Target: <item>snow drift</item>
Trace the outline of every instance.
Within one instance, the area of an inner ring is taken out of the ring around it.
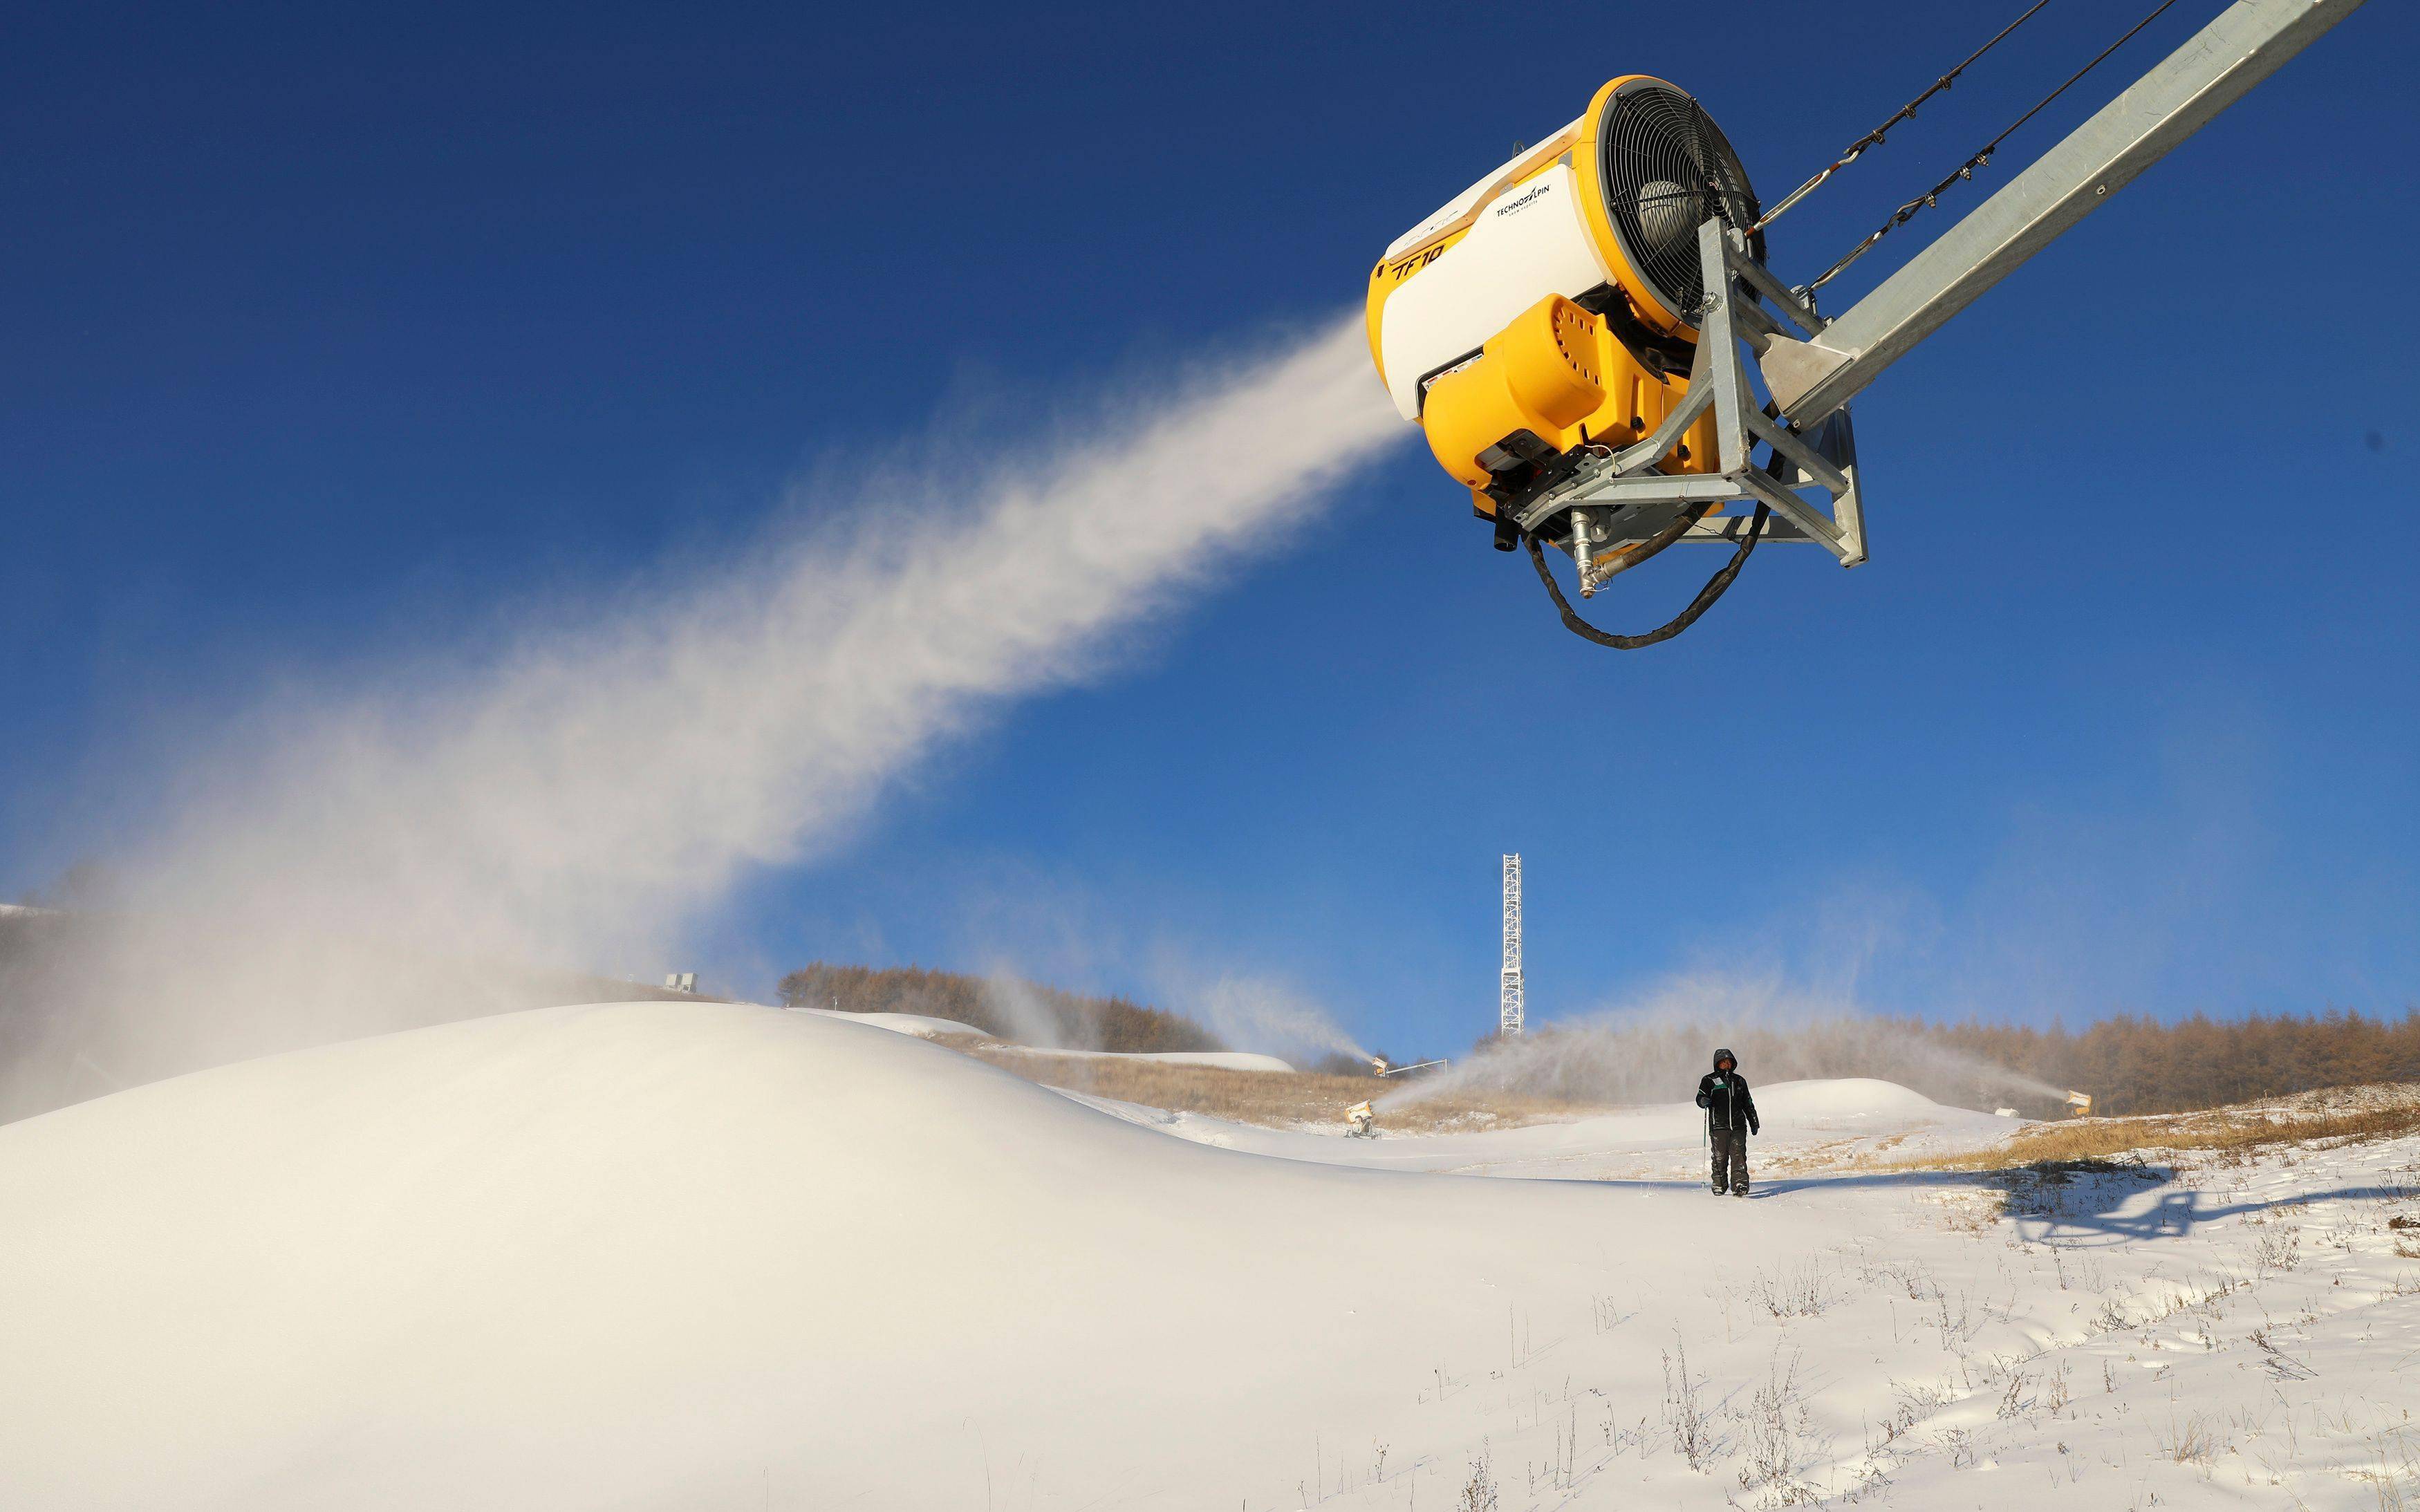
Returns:
[[[163,1082],[0,1129],[0,1506],[97,1508],[1029,1508],[1774,1507],[1848,1498],[1910,1506],[2076,1507],[2376,1506],[2420,1485],[2411,1437],[2412,1138],[2184,1171],[2113,1172],[2018,1190],[1946,1172],[1764,1173],[1764,1201],[1709,1196],[1693,1142],[1656,1152],[1673,1179],[1631,1177],[1665,1114],[1438,1140],[1291,1137],[1370,1163],[1451,1144],[1471,1168],[1579,1179],[1512,1180],[1340,1168],[1175,1140],[907,1035],[807,1013],[720,1005],[642,1004],[537,1011],[305,1051]],[[1766,1123],[1871,1127],[1941,1111],[1885,1084],[1773,1086]]]
[[[163,1082],[0,1129],[0,1502],[34,1507],[696,1506],[770,1494],[776,1505],[965,1508],[1015,1483],[1018,1504],[1198,1507],[1209,1484],[1264,1504],[1297,1476],[1269,1474],[1312,1446],[1297,1413],[1348,1400],[1381,1417],[1407,1407],[1441,1340],[1481,1350],[1503,1333],[1505,1288],[1550,1279],[1583,1289],[1658,1196],[1521,1183],[1404,1178],[1243,1156],[1165,1138],[908,1036],[773,1009],[626,1004],[518,1013],[293,1054]],[[1681,1211],[1654,1221],[1668,1239],[1693,1231]],[[1550,1253],[1530,1242],[1542,1223],[1562,1237]]]

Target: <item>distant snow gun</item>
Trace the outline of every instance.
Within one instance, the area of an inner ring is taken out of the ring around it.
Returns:
[[[2090,1117],[2093,1105],[2093,1099],[2089,1094],[2079,1091],[2070,1090],[2064,1101],[2068,1118]]]
[[[1449,1059],[1437,1057],[1402,1066],[1394,1066],[1382,1056],[1372,1056],[1373,1075],[1383,1078],[1408,1074],[1432,1068],[1441,1068],[1450,1065]]]
[[[1345,1115],[1347,1137],[1370,1138],[1374,1136],[1374,1110],[1373,1103],[1365,1100],[1347,1109]]]
[[[1761,205],[1730,142],[1694,98],[1668,81],[1632,73],[1605,84],[1577,118],[1516,154],[1398,238],[1370,268],[1367,334],[1379,377],[1404,420],[1419,424],[1439,465],[1465,489],[1499,551],[1524,548],[1567,628],[1599,645],[1634,650],[1681,634],[1726,591],[1760,541],[1815,543],[1849,567],[1868,559],[1863,498],[1848,400],[1939,327],[2355,9],[2363,0],[2238,0],[2192,39],[1839,316],[1819,314],[1816,291],[1888,234],[1987,165],[2003,141],[2167,8],[2163,5],[1821,274],[1793,288],[1766,270],[1766,227],[1868,150],[2037,11],[2037,4],[1769,210]],[[1642,635],[1607,633],[1575,614],[1541,547],[1571,555],[1584,600],[1617,575],[1679,543],[1729,544],[1733,555],[1676,618]],[[1744,87],[1823,90],[1827,81],[1770,72],[1763,55]]]

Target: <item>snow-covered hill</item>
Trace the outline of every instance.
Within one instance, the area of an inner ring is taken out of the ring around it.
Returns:
[[[1329,1131],[1273,1129],[1067,1091],[1071,1097],[1116,1116],[1194,1142],[1286,1158],[1374,1169],[1590,1180],[1660,1178],[1688,1184],[1704,1166],[1704,1114],[1688,1102],[1629,1108],[1575,1120],[1471,1132],[1399,1135],[1387,1125],[1396,1110],[1409,1103],[1382,1100],[1377,1134],[1369,1141],[1339,1139],[1342,1124]],[[2006,1135],[2024,1121],[1945,1106],[1894,1083],[1862,1078],[1772,1083],[1755,1092],[1766,1124],[1756,1143],[1754,1165],[1777,1172],[1833,1163],[1855,1153],[1887,1152],[1895,1159],[1978,1149]]]
[[[828,1009],[809,1009],[802,1011],[844,1022],[860,1024],[927,1039],[944,1036],[988,1037],[984,1030],[960,1021],[925,1015],[895,1012],[850,1012]]]
[[[998,1043],[1004,1054],[1028,1053],[1063,1058],[1139,1060],[1231,1070],[1291,1072],[1296,1068],[1278,1057],[1256,1053],[1231,1051],[1181,1051],[1115,1052],[1078,1049],[1032,1047],[996,1041],[988,1031],[959,1021],[917,1014],[880,1011],[858,1012],[822,1009],[802,1011],[845,1022],[862,1024],[924,1038],[967,1037]]]
[[[1856,1490],[1908,1505],[2379,1504],[2369,1481],[2410,1458],[2420,1287],[2385,1217],[2412,1211],[2413,1142],[2379,1143],[2178,1182],[2082,1179],[1997,1217],[1993,1189],[1945,1173],[1791,1178],[1751,1202],[1711,1196],[1688,1176],[1528,1181],[1367,1169],[1208,1147],[1083,1104],[913,1037],[814,1015],[723,1005],[629,1004],[525,1012],[290,1055],[165,1082],[0,1129],[0,1504],[12,1507],[1085,1507],[1723,1506]],[[1903,1092],[1809,1085],[1766,1107],[1776,1140],[1793,1119],[1922,1122]],[[1635,1159],[1639,1134],[1569,1125],[1498,1134],[1508,1166],[1533,1159],[1523,1140],[1599,1138],[1607,1159]],[[1419,1140],[1354,1142],[1357,1160]]]

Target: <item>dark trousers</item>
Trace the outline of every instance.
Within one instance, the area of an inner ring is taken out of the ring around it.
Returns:
[[[1745,1195],[1749,1190],[1750,1180],[1746,1153],[1747,1131],[1744,1128],[1728,1129],[1715,1124],[1710,1128],[1712,1153],[1712,1188],[1717,1192],[1729,1191]]]

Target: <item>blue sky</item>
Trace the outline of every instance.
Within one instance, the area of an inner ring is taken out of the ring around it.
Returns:
[[[1219,971],[1282,978],[1389,1046],[1453,1049],[1493,1017],[1497,854],[1528,855],[1533,1014],[1579,1013],[1692,970],[1773,974],[1897,1011],[2005,1016],[2404,1006],[2420,997],[2413,383],[2420,317],[2397,281],[2420,225],[2408,188],[2420,133],[2406,78],[2420,18],[2384,4],[2361,12],[1893,371],[1858,403],[1874,560],[1848,574],[1809,550],[1761,552],[1730,599],[1678,642],[1622,656],[1572,639],[1414,442],[1092,684],[1016,705],[916,771],[836,850],[748,883],[687,962],[747,988],[808,957],[992,965],[1155,996]],[[511,613],[513,605],[745,540],[796,478],[842,455],[896,454],[944,420],[1010,436],[1121,377],[1353,307],[1377,249],[1620,71],[1655,71],[1699,92],[1772,198],[1980,40],[1998,20],[1881,1],[1812,7],[1617,7],[923,8],[841,16],[803,8],[61,10],[18,23],[4,58],[0,370],[0,895],[15,896],[117,842],[193,721],[296,676],[343,681]],[[2057,4],[1773,235],[1776,267],[1807,277],[2115,34],[2120,19]],[[2180,5],[1930,219],[1943,225],[2217,9]],[[1664,618],[1711,561],[1641,572],[1594,612],[1633,627]],[[1930,233],[1922,219],[1836,287],[1859,293]],[[1787,29],[1753,70],[1731,69],[1762,26]]]

